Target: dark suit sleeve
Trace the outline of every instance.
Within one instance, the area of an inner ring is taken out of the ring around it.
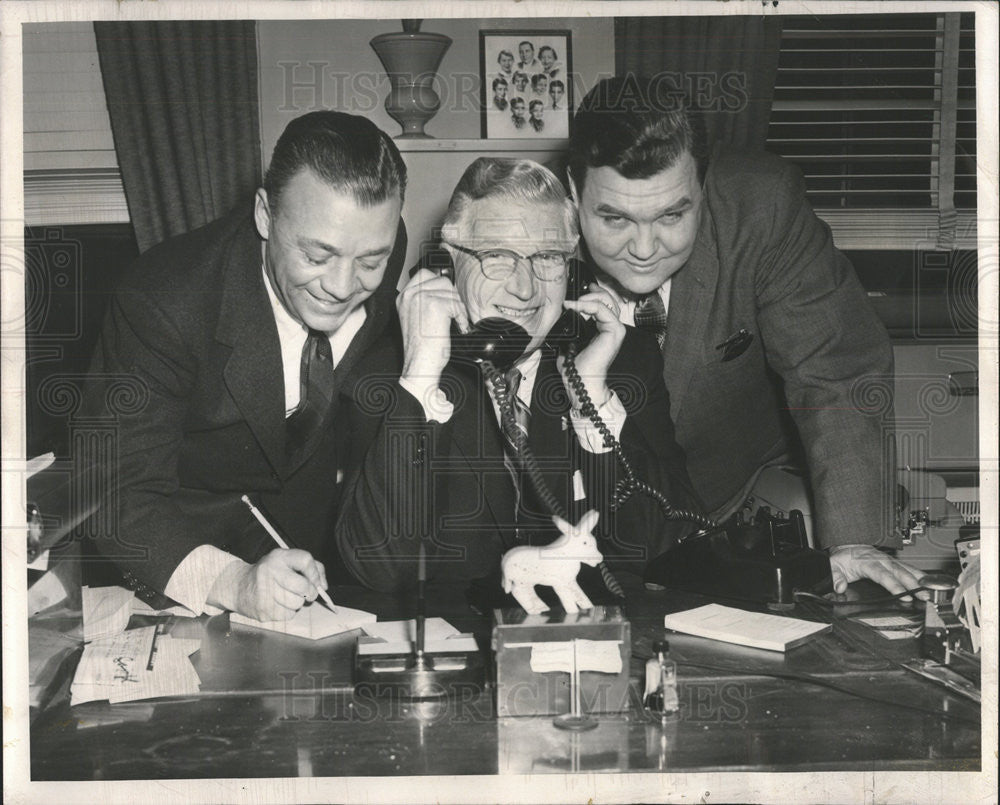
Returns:
[[[368,377],[356,387],[352,418],[355,457],[349,463],[355,467],[344,493],[336,530],[336,537],[339,553],[353,575],[365,586],[380,591],[393,591],[415,580],[419,544],[422,536],[433,534],[432,512],[434,499],[432,459],[437,441],[447,442],[442,433],[448,427],[435,422],[427,422],[421,404],[390,375]],[[432,563],[435,555],[434,541],[430,538],[425,544]]]
[[[762,254],[754,279],[760,329],[769,365],[783,378],[785,396],[805,448],[814,496],[818,538],[824,547],[853,543],[885,544],[891,532],[889,517],[893,511],[892,492],[895,487],[895,453],[892,435],[892,354],[888,337],[847,259],[834,246],[829,228],[811,211],[800,172],[787,164],[775,187],[760,196],[772,199],[770,236],[767,251]]]
[[[676,441],[670,413],[668,393],[663,380],[661,355],[652,337],[630,327],[620,353],[621,359],[614,363],[607,381],[625,407],[627,415],[620,437],[623,453],[636,479],[659,491],[673,509],[703,514],[704,509],[688,477],[684,453]],[[699,527],[688,518],[667,519],[658,501],[643,491],[634,490],[616,512],[605,509],[615,495],[615,486],[627,476],[614,453],[590,454],[581,450],[590,501],[597,501],[608,528],[602,530],[607,541],[602,547],[609,559],[618,565],[627,564],[640,571],[647,562]]]
[[[127,581],[141,593],[162,592],[177,565],[194,547],[211,542],[221,547],[226,541],[225,528],[239,499],[199,499],[196,493],[179,487],[178,464],[185,420],[197,366],[180,328],[148,294],[126,285],[112,298],[85,390],[84,412],[99,431],[107,431],[105,441],[91,443],[90,476],[94,488],[105,492],[105,504],[91,531],[98,550],[121,568]]]

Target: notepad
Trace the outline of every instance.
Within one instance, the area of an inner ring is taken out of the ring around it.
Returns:
[[[679,632],[750,647],[782,652],[800,645],[815,635],[831,631],[832,625],[798,619],[748,611],[716,604],[701,607],[665,616],[664,625],[668,628]]]
[[[299,637],[316,640],[347,632],[376,622],[377,618],[375,614],[338,605],[335,613],[318,602],[313,602],[301,608],[291,619],[278,621],[260,621],[235,613],[230,613],[230,625],[268,630]]]

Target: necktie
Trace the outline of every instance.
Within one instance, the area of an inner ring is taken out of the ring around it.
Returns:
[[[505,375],[508,387],[508,399],[510,400],[517,428],[527,438],[530,417],[530,410],[519,397],[517,393],[522,379],[522,374],[518,369],[512,368]],[[506,440],[514,455],[518,454],[517,444],[513,435],[509,433],[506,427],[502,427]]]
[[[310,330],[302,351],[300,366],[300,400],[298,406],[286,421],[286,454],[291,458],[307,447],[319,431],[332,400],[334,391],[333,358],[328,338],[321,332]]]
[[[661,296],[657,290],[640,298],[637,302],[634,313],[634,320],[636,327],[646,330],[655,335],[658,345],[662,348],[665,340],[667,328],[667,313]]]

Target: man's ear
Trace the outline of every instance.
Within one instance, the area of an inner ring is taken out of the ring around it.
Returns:
[[[255,225],[258,233],[263,240],[268,241],[272,218],[266,190],[262,187],[256,190],[255,199],[254,215]]]

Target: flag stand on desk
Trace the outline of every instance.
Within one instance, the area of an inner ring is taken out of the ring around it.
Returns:
[[[570,712],[560,715],[553,719],[554,726],[560,729],[575,731],[585,731],[598,727],[598,722],[588,715],[582,713],[580,688],[579,667],[577,655],[577,642],[575,638],[572,642],[573,646],[573,661],[570,673]]]

